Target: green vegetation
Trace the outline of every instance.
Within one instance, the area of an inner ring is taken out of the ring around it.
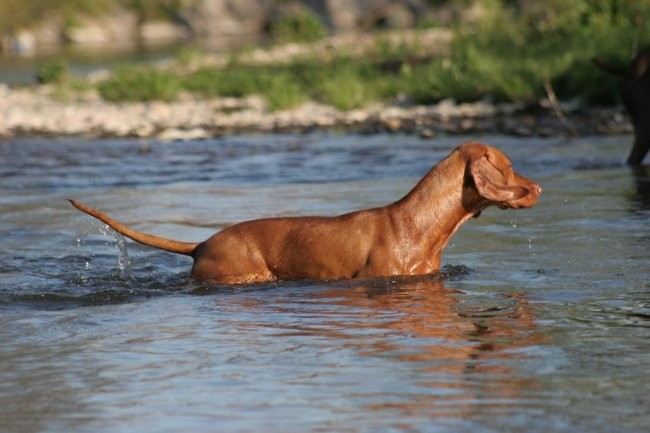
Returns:
[[[533,103],[546,95],[545,84],[551,86],[560,99],[578,99],[587,104],[612,104],[618,102],[618,79],[603,72],[592,64],[591,57],[600,56],[614,63],[626,64],[638,49],[650,43],[650,3],[645,1],[609,0],[549,0],[518,10],[513,0],[486,0],[481,3],[486,11],[477,22],[454,24],[455,36],[447,56],[423,57],[418,44],[391,43],[380,38],[362,55],[340,52],[324,56],[320,53],[300,57],[290,63],[262,64],[245,62],[243,55],[233,59],[226,67],[202,67],[188,71],[188,62],[196,60],[196,53],[180,55],[177,68],[157,69],[150,67],[123,66],[112,72],[111,77],[97,86],[102,97],[111,101],[174,100],[182,90],[204,97],[262,95],[271,110],[281,110],[312,100],[332,105],[342,110],[350,110],[378,101],[385,101],[404,96],[416,103],[433,103],[449,97],[461,102],[489,97],[496,101],[513,101]],[[325,34],[321,25],[313,16],[301,15],[273,29],[275,41],[312,40]],[[55,83],[65,81],[61,65],[53,63],[39,68],[39,81]]]
[[[98,91],[103,98],[109,101],[150,101],[154,100],[171,101],[177,98],[181,88],[178,78],[170,71],[142,67],[130,66],[122,66],[113,71],[109,79],[102,82],[98,85]]]
[[[264,96],[271,110],[279,110],[288,108],[298,105],[306,100],[306,96],[304,90],[287,70],[272,68],[231,67],[226,69],[208,68],[202,68],[182,79],[181,84],[183,89],[205,97],[224,96],[241,97],[254,94],[259,94]]]
[[[612,0],[576,0],[569,2],[558,0],[539,2],[523,12],[508,7],[502,2],[491,0],[489,11],[475,27],[458,26],[450,58],[427,65],[423,71],[414,71],[414,75],[422,77],[414,96],[431,94],[434,98],[446,89],[458,100],[472,100],[487,94],[499,101],[533,101],[545,95],[544,82],[550,83],[561,99],[579,98],[586,103],[613,103],[618,96],[617,79],[605,74],[593,65],[591,59],[595,56],[602,56],[622,64],[628,63],[640,46],[650,43],[650,4],[646,2],[628,2]]]
[[[224,69],[214,68],[202,68],[180,80],[183,89],[206,97],[217,96],[229,96],[240,97],[252,94],[259,94],[265,97],[270,109],[275,110],[290,108],[310,99],[332,105],[344,111],[360,107],[395,94],[389,87],[389,83],[396,83],[396,79],[381,73],[377,68],[365,62],[344,55],[324,64],[314,59],[304,59],[288,65],[255,66],[235,64]]]
[[[327,32],[324,26],[320,21],[319,17],[305,9],[293,14],[288,15],[271,24],[271,35],[274,42],[280,44],[292,42],[305,43],[317,41],[325,37]]]
[[[67,62],[60,58],[56,58],[44,62],[36,66],[36,80],[41,84],[65,84],[69,79],[69,70]]]

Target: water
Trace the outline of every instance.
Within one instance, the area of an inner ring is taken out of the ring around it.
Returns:
[[[462,138],[443,138],[431,141],[401,135],[312,135],[234,137],[186,143],[161,143],[153,141],[53,139],[4,139],[0,148],[0,431],[15,432],[257,432],[644,432],[650,430],[650,178],[621,165],[632,137],[591,137],[571,140],[474,137],[498,146],[512,158],[516,169],[543,185],[544,193],[535,209],[517,211],[488,210],[461,228],[443,255],[444,272],[438,276],[357,281],[271,283],[236,287],[216,287],[189,281],[190,259],[146,248],[124,240],[69,205],[64,198],[73,198],[97,207],[140,230],[182,240],[202,240],[220,228],[237,221],[271,215],[334,214],[387,203],[401,196]]]
[[[167,63],[175,59],[182,59],[184,53],[191,53],[197,50],[203,52],[221,54],[243,49],[253,46],[265,46],[268,42],[263,36],[247,35],[222,36],[215,40],[204,39],[200,38],[189,41],[161,42],[150,44],[122,45],[101,47],[95,46],[74,45],[59,47],[53,46],[47,48],[41,52],[18,54],[0,53],[0,82],[10,86],[22,86],[36,83],[36,71],[40,66],[50,61],[64,61],[73,75],[84,76],[101,71],[110,70],[125,64],[135,64],[154,65],[162,63]]]
[[[166,61],[173,57],[175,52],[181,52],[185,44],[176,44],[161,44],[157,46],[127,46],[109,47],[98,49],[98,47],[69,47],[57,48],[53,47],[48,51],[41,53],[35,53],[27,55],[13,55],[5,53],[0,53],[0,82],[12,86],[36,84],[36,71],[39,66],[50,61],[65,61],[71,73],[82,76],[103,70],[111,69],[127,63],[132,64],[154,64]]]

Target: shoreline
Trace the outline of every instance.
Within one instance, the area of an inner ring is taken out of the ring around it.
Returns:
[[[173,102],[155,102],[113,103],[104,101],[93,91],[67,98],[56,95],[55,89],[49,86],[12,89],[0,83],[0,137],[29,136],[76,136],[94,138],[110,137],[153,138],[165,141],[198,139],[247,133],[305,132],[314,131],[343,131],[357,133],[397,132],[418,134],[424,138],[432,138],[439,134],[499,134],[528,137],[533,136],[576,136],[633,133],[633,128],[622,108],[596,107],[581,107],[569,103],[554,105],[545,100],[533,106],[479,102],[457,104],[447,99],[434,105],[380,104],[345,112],[326,105],[309,102],[295,109],[275,112],[268,111],[261,97],[199,99],[188,94]]]

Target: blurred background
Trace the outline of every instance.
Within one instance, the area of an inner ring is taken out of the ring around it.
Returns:
[[[296,44],[319,47],[301,52],[299,76],[304,77],[310,73],[306,63],[329,65],[338,60],[337,73],[343,71],[347,85],[358,77],[361,82],[372,82],[375,90],[354,92],[359,100],[338,102],[339,108],[350,109],[374,100],[396,98],[401,91],[413,102],[428,103],[448,98],[466,102],[488,97],[496,101],[535,101],[547,93],[549,83],[560,99],[574,99],[582,103],[609,105],[619,103],[618,80],[595,69],[590,59],[597,55],[615,64],[627,65],[637,51],[650,42],[650,2],[643,0],[417,0],[0,0],[0,84],[21,85],[38,82],[70,85],[72,76],[118,69],[117,82],[135,74],[134,70],[126,71],[125,64],[151,64],[173,61],[187,67],[179,74],[185,77],[206,65],[231,66],[241,64],[252,50],[261,48],[272,56],[266,58],[265,65],[285,64],[271,72],[278,75],[282,89],[296,75],[287,75],[286,58],[296,59]],[[180,90],[206,94],[247,94],[250,83],[236,89],[206,89],[195,75],[189,85],[167,76],[167,89],[159,94],[134,96],[134,91],[99,90],[106,100],[133,99],[174,99]],[[279,109],[300,103],[305,88],[289,90],[294,96],[276,102]],[[370,49],[359,54],[360,35],[371,36]],[[205,59],[215,53],[232,55],[221,63]],[[323,50],[336,50],[336,56],[323,56]],[[317,81],[336,81],[331,74]],[[309,96],[317,99],[327,90]],[[409,36],[391,40],[393,34]],[[108,78],[102,74],[94,82]],[[72,87],[85,87],[77,81]],[[273,88],[266,82],[260,88]]]

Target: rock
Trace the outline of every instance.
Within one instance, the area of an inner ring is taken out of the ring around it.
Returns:
[[[162,21],[158,21],[156,22],[144,22],[139,28],[140,39],[146,44],[152,44],[171,41],[176,41],[190,38],[187,29],[171,23]]]
[[[187,130],[180,129],[176,128],[170,128],[164,130],[156,136],[157,138],[163,141],[184,141],[200,139],[204,139],[210,137],[207,131],[201,128],[195,128]]]
[[[398,29],[411,27],[416,23],[417,13],[423,11],[426,7],[422,1],[416,0],[397,2],[386,0],[327,0],[325,9],[333,30],[339,32],[362,31],[378,27]]]
[[[382,22],[384,27],[395,29],[404,29],[412,27],[416,24],[416,18],[412,10],[409,9],[406,5],[399,3],[395,3],[389,7],[382,18],[380,18],[380,22]]]
[[[387,118],[383,120],[384,125],[388,131],[390,131],[394,132],[400,130],[402,126],[402,120],[398,118]]]
[[[30,89],[13,89],[0,84],[0,136],[8,136],[25,134],[130,137],[154,137],[164,140],[189,140],[205,138],[218,134],[228,134],[282,131],[342,130],[370,133],[389,131],[417,134],[423,138],[430,138],[439,133],[487,133],[494,134],[563,136],[571,132],[564,121],[558,118],[552,109],[539,107],[533,114],[526,107],[498,106],[483,102],[457,105],[451,101],[443,101],[437,105],[408,107],[375,105],[343,113],[330,106],[309,102],[300,107],[280,112],[268,112],[260,97],[199,99],[186,95],[174,102],[124,103],[108,103],[91,94],[65,102],[55,98],[56,90],[46,85]],[[632,133],[631,124],[620,108],[583,108],[567,113],[567,118],[575,131],[580,134],[619,133]]]
[[[32,32],[24,30],[13,36],[4,36],[2,39],[2,51],[13,54],[26,56],[27,55],[33,55],[36,50],[36,37]]]
[[[360,12],[357,4],[358,2],[347,0],[326,0],[326,7],[330,24],[335,32],[347,32],[356,30],[360,20],[359,16]]]
[[[203,0],[198,8],[191,12],[186,14],[186,19],[196,34],[211,39],[226,35],[235,35],[258,34],[263,33],[267,22],[268,13],[270,6],[270,0]]]
[[[423,128],[420,132],[420,138],[425,139],[431,139],[435,137],[435,133],[433,130],[433,129],[426,127],[427,128]]]
[[[36,51],[45,51],[50,52],[56,50],[64,41],[64,35],[62,29],[64,25],[60,17],[50,17],[30,28],[34,35],[36,40]]]
[[[126,45],[131,44],[137,40],[139,34],[138,29],[138,19],[134,12],[123,9],[119,9],[110,14],[99,17],[82,16],[77,18],[80,21],[78,25],[69,27],[64,29],[64,35],[66,40],[73,43],[81,45],[115,45],[113,44]]]
[[[35,52],[46,46],[56,46],[66,42],[82,45],[133,46],[142,41],[147,42],[178,40],[195,37],[207,46],[225,49],[241,49],[264,40],[272,23],[284,15],[282,11],[305,8],[315,12],[334,33],[358,33],[378,27],[386,29],[414,29],[419,20],[429,17],[438,17],[452,2],[428,2],[424,0],[296,0],[194,0],[173,2],[178,8],[172,16],[153,21],[143,21],[132,2],[125,2],[133,7],[117,7],[102,15],[84,15],[80,13],[72,15],[76,25],[69,25],[69,16],[50,14],[18,36],[2,35],[4,51]],[[457,7],[463,11],[473,11],[480,8]],[[474,5],[481,3],[473,0]]]

